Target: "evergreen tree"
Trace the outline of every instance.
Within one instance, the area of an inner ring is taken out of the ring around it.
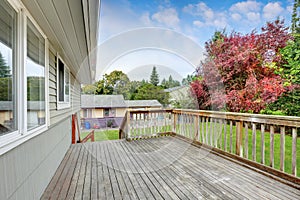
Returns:
[[[7,63],[6,63],[4,58],[2,54],[1,53],[0,51],[0,78],[11,77],[10,71],[11,71],[9,66],[7,66]]]
[[[150,83],[154,85],[155,86],[157,86],[159,83],[159,75],[158,74],[155,66],[153,66],[153,67],[150,78]]]
[[[292,15],[292,26],[291,24],[292,33],[295,33],[293,34],[298,33],[299,35],[300,31],[300,25],[299,12],[300,4],[300,0],[295,0],[294,3]]]

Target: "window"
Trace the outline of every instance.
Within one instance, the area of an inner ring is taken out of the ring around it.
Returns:
[[[61,60],[59,56],[57,58],[57,84],[58,94],[58,98],[57,102],[58,102],[57,108],[60,109],[70,107],[70,74],[69,70],[62,60]]]
[[[115,117],[116,109],[112,108],[105,108],[104,111],[104,116],[107,117]]]
[[[83,109],[83,117],[86,118],[92,118],[92,109]]]
[[[47,129],[47,122],[46,118],[48,115],[47,106],[48,86],[47,88],[48,78],[47,73],[48,69],[46,60],[47,52],[47,41],[45,36],[41,30],[31,17],[26,9],[20,1],[13,1],[1,0],[0,3],[0,155],[15,147],[20,143],[24,142]]]
[[[17,124],[17,118],[18,114],[17,107],[17,101],[18,95],[16,88],[17,82],[16,68],[17,70],[16,61],[16,52],[17,44],[16,40],[17,32],[17,14],[15,10],[5,1],[0,1],[0,65],[0,136],[2,136],[15,131],[18,129]]]
[[[26,65],[27,87],[27,129],[30,130],[37,127],[45,124],[45,90],[45,40],[29,19],[27,19],[27,52]]]

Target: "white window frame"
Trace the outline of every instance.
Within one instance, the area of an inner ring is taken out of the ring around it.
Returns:
[[[13,132],[0,136],[0,155],[4,154],[12,149],[36,136],[47,130],[49,125],[49,84],[48,86],[49,78],[49,43],[47,37],[23,4],[20,0],[6,0],[17,13],[17,36],[16,41],[17,45],[16,54],[14,56],[16,67],[16,75],[17,85],[15,93],[18,93],[16,102],[17,106],[17,114],[16,118],[17,122],[17,130]],[[45,95],[45,124],[30,130],[29,132],[27,129],[27,86],[26,69],[27,47],[27,19],[29,19],[45,40]]]
[[[71,99],[71,95],[70,91],[71,81],[70,70],[68,66],[66,65],[64,61],[59,54],[58,52],[57,55],[56,65],[57,83],[57,110],[59,110],[69,108],[71,107],[71,102],[70,104]],[[64,101],[60,101],[59,99],[60,91],[59,70],[59,60],[63,63],[64,67],[64,84],[63,88],[65,88],[65,83],[66,71],[68,72],[69,82],[69,95],[67,98],[65,91],[64,92]],[[67,102],[66,98],[67,99],[69,100]]]

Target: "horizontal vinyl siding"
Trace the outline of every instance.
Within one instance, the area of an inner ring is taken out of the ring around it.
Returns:
[[[71,129],[71,119],[67,119],[57,124],[43,133],[37,136],[8,152],[0,157],[0,176],[3,184],[0,184],[0,199],[39,199],[43,192],[47,186],[69,147],[71,143],[71,139],[70,135]]]
[[[80,111],[80,83],[77,81],[75,76],[71,73],[70,76],[70,84],[71,82],[70,91],[71,96],[70,101],[70,106],[69,108],[57,110],[57,80],[56,59],[56,51],[52,48],[50,48],[49,51],[49,98],[50,120],[50,126],[52,126],[64,119],[79,111]]]

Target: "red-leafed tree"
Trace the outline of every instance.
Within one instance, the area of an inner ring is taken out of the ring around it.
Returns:
[[[201,64],[201,68],[198,75],[203,78],[203,82],[193,82],[191,85],[192,94],[198,99],[206,99],[206,102],[199,102],[199,106],[204,104],[213,109],[225,109],[229,111],[240,112],[251,112],[258,113],[265,108],[266,104],[276,101],[281,94],[285,91],[283,84],[283,80],[278,73],[279,69],[283,66],[284,62],[279,51],[281,49],[286,46],[287,41],[292,38],[288,32],[288,28],[284,27],[284,22],[280,20],[267,23],[260,33],[253,32],[249,34],[244,35],[234,32],[227,36],[226,34],[218,32],[215,34],[214,38],[206,43],[207,59]],[[207,88],[206,93],[196,92],[203,88]],[[203,97],[199,96],[203,93]]]

